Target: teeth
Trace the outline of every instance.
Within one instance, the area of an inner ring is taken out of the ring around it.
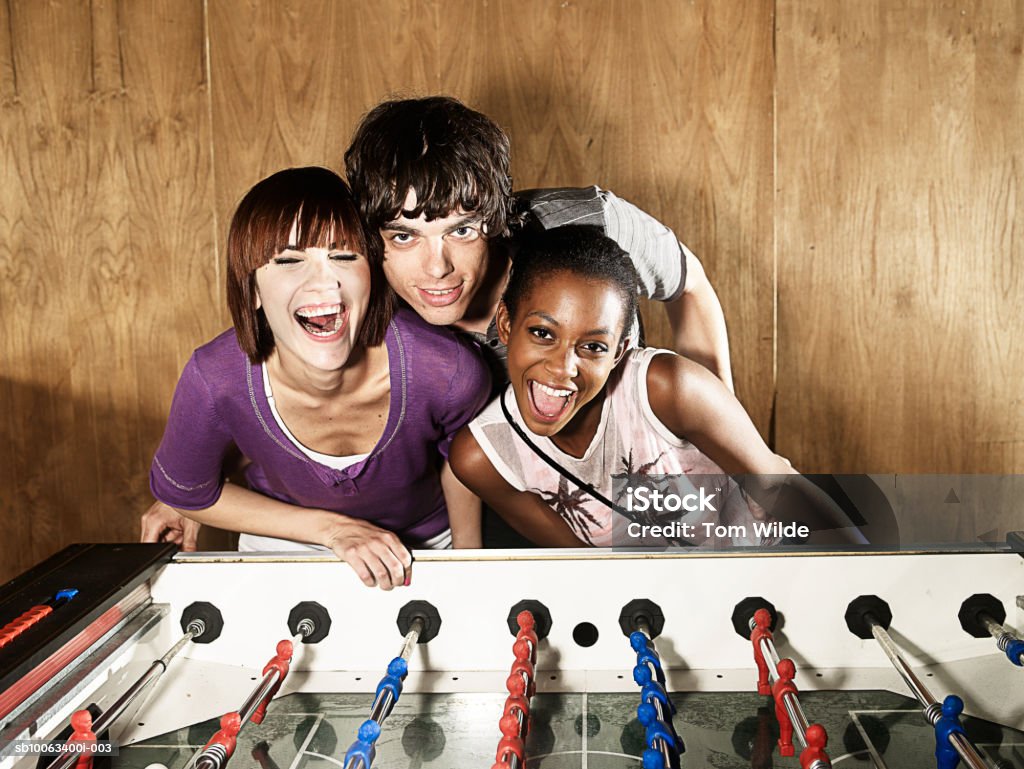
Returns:
[[[312,308],[301,308],[297,310],[295,314],[305,318],[311,318],[340,313],[341,309],[341,304]]]
[[[295,311],[295,316],[307,333],[317,336],[324,337],[330,336],[337,332],[344,322],[343,305],[338,304],[314,307],[310,306],[301,308]]]
[[[535,386],[548,396],[555,397],[560,397],[564,398],[572,395],[574,391],[568,390],[560,390],[549,387],[538,382],[534,382]]]
[[[451,289],[442,289],[438,290],[426,289],[421,289],[425,292],[431,295],[436,296],[444,296],[454,292],[457,289],[453,288]]]

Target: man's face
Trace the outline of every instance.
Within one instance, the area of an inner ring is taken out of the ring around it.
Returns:
[[[484,280],[488,263],[488,242],[483,232],[481,217],[476,213],[457,210],[443,218],[427,221],[423,214],[416,218],[409,218],[403,214],[380,228],[385,248],[383,269],[389,283],[398,295],[427,322],[436,325],[453,325],[464,318]],[[415,192],[410,189],[403,206],[403,212],[415,209],[417,201]]]

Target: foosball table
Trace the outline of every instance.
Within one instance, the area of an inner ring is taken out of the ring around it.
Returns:
[[[80,545],[69,548],[9,583],[0,596],[0,769],[34,767],[258,767],[262,769],[442,767],[590,767],[887,767],[901,769],[956,766],[1024,768],[1024,646],[1011,628],[1021,626],[1024,560],[1011,549],[852,554],[558,551],[416,551],[411,585],[388,592],[364,587],[347,566],[328,555],[180,554],[167,545]],[[39,743],[95,745],[93,750],[42,756],[31,751]]]

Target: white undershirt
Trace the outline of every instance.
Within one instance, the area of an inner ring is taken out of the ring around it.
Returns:
[[[344,456],[338,456],[323,454],[310,449],[297,440],[292,434],[280,416],[278,412],[273,394],[266,364],[262,364],[261,368],[265,393],[272,413],[278,425],[290,441],[309,458],[320,464],[339,470],[345,469],[363,460],[369,455],[368,453]]]
[[[262,363],[261,368],[265,393],[272,413],[276,422],[288,439],[309,458],[318,463],[341,471],[365,459],[369,454],[338,456],[324,454],[311,450],[296,439],[284,423],[277,410],[266,365]],[[238,550],[242,552],[328,551],[322,546],[288,540],[243,533],[239,535]],[[451,530],[447,529],[423,543],[420,547],[432,549],[451,549]]]

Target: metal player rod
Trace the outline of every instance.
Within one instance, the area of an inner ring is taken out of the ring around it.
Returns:
[[[898,649],[887,632],[870,612],[864,614],[865,621],[869,624],[872,634],[892,664],[908,686],[923,708],[923,714],[927,722],[933,727],[941,716],[941,707],[903,658]],[[950,742],[966,765],[972,769],[990,769],[973,744],[965,735],[955,732],[949,735]]]
[[[394,702],[391,690],[384,690],[375,698],[369,718],[376,721],[382,725],[389,715]],[[423,620],[418,617],[412,620],[409,631],[405,637],[399,655],[402,659],[408,661],[421,633],[424,627]]]
[[[516,717],[519,727],[518,735],[520,739],[525,739],[526,721],[526,717],[521,710],[517,710]],[[508,762],[510,769],[519,769],[519,763],[518,756],[513,753],[510,757]],[[529,687],[529,681],[525,681],[526,686]],[[524,679],[526,678],[525,672],[523,675]]]
[[[107,709],[93,722],[92,731],[98,735],[108,730],[146,688],[157,680],[166,670],[169,663],[190,640],[205,633],[206,627],[202,619],[194,619],[188,626],[184,635],[160,658],[154,661],[144,673]],[[77,753],[62,753],[49,765],[48,769],[69,769],[82,755]]]
[[[990,635],[997,641],[997,645],[1000,651],[1006,652],[1010,644],[1020,639],[1009,630],[985,612],[980,612],[979,618]],[[1017,657],[1019,662],[1024,663],[1024,652]]]
[[[265,674],[243,703],[239,710],[240,722],[239,733],[263,700],[280,678],[280,672],[276,669],[272,669]],[[221,769],[229,758],[221,745],[214,745],[209,748],[202,748],[190,763],[197,769]],[[298,626],[298,632],[292,636],[292,641],[299,643],[314,630],[314,625],[307,619],[303,619]]]
[[[517,710],[516,717],[519,727],[518,735],[520,739],[525,739],[526,725],[526,716],[521,710]],[[509,769],[519,769],[519,760],[517,755],[513,753],[508,759]],[[536,651],[533,643],[529,639],[525,639],[529,648],[531,659]],[[524,681],[524,692],[528,691],[530,682],[526,673],[521,673]]]
[[[794,727],[794,733],[803,747],[807,748],[806,732],[810,724],[803,710],[798,696],[787,692],[783,696],[783,704],[791,723]],[[781,657],[778,653],[772,640],[767,638],[761,638],[760,645],[762,656],[768,666],[771,679],[778,680],[778,670],[777,665]],[[756,626],[752,617],[749,621],[751,630]]]
[[[247,723],[253,713],[279,678],[281,674],[276,670],[272,670],[267,673],[238,710],[243,726]],[[298,624],[298,632],[292,636],[292,642],[301,643],[305,637],[313,631],[313,625],[308,620],[304,620]]]
[[[369,719],[382,725],[390,714],[391,709],[394,703],[394,699],[390,689],[384,689],[376,696],[371,708]],[[424,623],[421,618],[417,617],[412,620],[409,630],[405,636],[399,655],[404,660],[408,661],[415,646],[424,628]],[[356,757],[344,765],[344,769],[367,769],[361,757]]]
[[[526,723],[526,717],[522,711],[517,709],[516,716],[519,727],[518,735],[520,739],[525,739]],[[509,758],[508,764],[510,769],[519,769],[519,760],[517,755],[514,752]],[[527,688],[529,685],[529,681],[525,681]],[[523,675],[524,679],[526,678],[525,672]]]
[[[652,637],[650,628],[646,620],[641,617],[635,621],[636,629],[644,634],[647,638],[648,644],[652,651],[656,651]],[[671,759],[675,746],[668,746],[663,739],[657,738],[656,741],[659,745],[659,749],[664,759],[666,768],[672,765]],[[661,701],[654,697],[653,706],[659,720],[667,723],[666,716]],[[657,671],[651,670],[652,675]]]

